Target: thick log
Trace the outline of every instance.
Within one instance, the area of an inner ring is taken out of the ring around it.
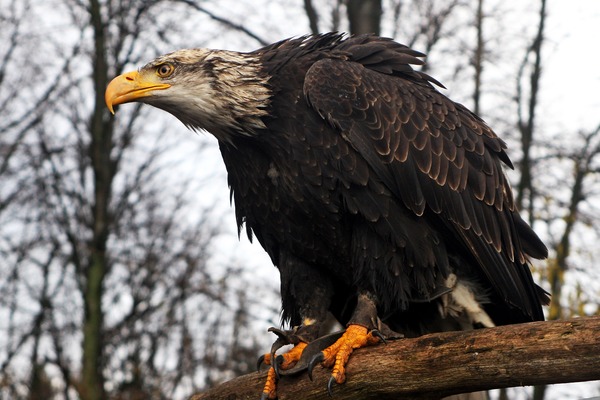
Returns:
[[[347,383],[333,387],[334,400],[375,399],[438,399],[448,395],[507,387],[600,380],[600,317],[574,319],[566,321],[538,322],[465,332],[449,332],[427,335],[413,339],[403,339],[372,347],[357,350],[351,357],[347,369]],[[316,367],[311,382],[304,372],[296,377],[283,377],[278,384],[279,400],[298,399],[330,400],[326,387],[329,377],[329,371],[321,367]],[[266,375],[265,371],[245,375],[222,384],[205,392],[192,396],[189,400],[259,400]]]

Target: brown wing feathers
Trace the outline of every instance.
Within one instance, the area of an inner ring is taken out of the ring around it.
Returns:
[[[505,145],[483,121],[462,106],[452,102],[432,87],[432,80],[424,74],[413,71],[409,64],[420,64],[419,54],[391,41],[373,44],[364,39],[353,42],[349,39],[344,44],[345,57],[320,60],[312,66],[305,77],[304,90],[308,103],[326,120],[341,131],[342,136],[364,157],[378,178],[417,215],[421,216],[428,209],[439,215],[441,223],[446,223],[460,236],[493,284],[507,298],[514,298],[517,305],[531,311],[530,303],[536,291],[526,268],[523,250],[535,257],[545,256],[545,248],[539,240],[521,220],[515,210],[510,188],[501,169],[501,161],[511,166],[505,151]],[[520,234],[529,243],[523,245],[518,239]],[[511,264],[515,261],[522,265],[515,267]]]

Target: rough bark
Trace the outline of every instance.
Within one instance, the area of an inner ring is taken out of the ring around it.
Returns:
[[[586,381],[600,379],[600,359],[598,351],[600,347],[600,316],[563,321],[541,322],[500,327],[467,332],[450,332],[426,335],[418,338],[394,341],[387,344],[358,350],[353,354],[348,365],[346,383],[333,388],[335,400],[365,399],[436,399],[453,394],[506,387]],[[310,381],[304,373],[294,377],[284,377],[278,384],[279,400],[294,399],[330,399],[326,387],[330,371],[317,366],[313,374],[314,381]],[[266,373],[262,371],[239,377],[203,393],[192,396],[189,400],[231,400],[256,399],[260,396]]]

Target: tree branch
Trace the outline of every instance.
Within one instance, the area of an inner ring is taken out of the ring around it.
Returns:
[[[312,3],[312,0],[304,0],[305,11],[308,19],[309,21],[310,29],[312,34],[317,34],[320,32],[318,26],[318,15]]]
[[[270,43],[242,25],[236,23],[224,17],[219,16],[215,14],[207,9],[199,5],[196,1],[190,0],[174,0],[177,2],[183,3],[188,5],[200,12],[204,13],[212,19],[230,28],[244,33],[258,42],[261,46],[266,46]]]
[[[347,383],[333,387],[335,400],[366,399],[436,399],[453,394],[507,387],[584,381],[600,379],[600,358],[597,353],[600,346],[600,317],[560,321],[528,323],[466,332],[449,332],[426,335],[418,338],[400,340],[370,348],[357,350],[350,359],[347,370]],[[239,377],[207,391],[193,396],[189,400],[225,400],[258,399],[267,374],[263,371]],[[314,381],[310,381],[304,373],[294,377],[283,377],[278,384],[279,399],[330,399],[326,387],[330,371],[317,367],[313,374]]]

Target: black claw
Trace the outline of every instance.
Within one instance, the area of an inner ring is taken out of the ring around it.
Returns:
[[[279,338],[272,344],[271,350],[270,352],[272,356],[276,353],[279,349],[288,344]]]
[[[329,380],[327,385],[328,395],[331,397],[333,397],[333,384],[337,382],[336,381],[334,377],[332,375]]]
[[[260,400],[269,400],[268,398],[268,394],[266,393],[262,393],[261,398],[260,396]]]
[[[277,335],[278,337],[274,343],[272,344],[271,351],[271,355],[273,356],[275,352],[285,345],[292,344],[289,339],[285,331],[282,330],[274,327],[268,328],[268,332],[271,332]]]
[[[283,330],[275,327],[269,327],[267,331],[275,334],[279,337],[285,338],[287,336],[286,331]]]
[[[282,355],[278,355],[278,356],[274,358],[274,362],[272,362],[272,366],[274,369],[277,379],[279,379],[281,378],[280,373],[280,366],[283,362],[284,361],[284,357]]]
[[[256,368],[257,366],[257,371],[260,371],[260,369],[264,361],[265,357],[264,353],[263,355],[262,355],[258,358]]]
[[[371,334],[376,337],[382,342],[385,344],[387,344],[387,342],[385,338],[381,332],[379,330],[375,329],[371,331]]]
[[[308,376],[311,381],[313,380],[312,373],[315,366],[316,365],[320,363],[324,360],[324,355],[321,351],[313,356],[308,365]]]
[[[276,341],[282,343],[280,347],[289,344],[295,345],[301,340],[296,336],[295,331],[288,331],[273,327],[269,327],[268,332],[271,332],[277,335],[278,339]]]

